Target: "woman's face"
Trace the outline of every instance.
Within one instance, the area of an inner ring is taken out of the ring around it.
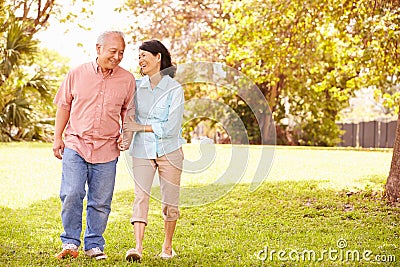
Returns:
[[[143,50],[139,50],[139,65],[141,69],[143,74],[151,76],[159,72],[160,71],[161,61],[161,55],[159,52],[157,55],[153,55],[153,54],[147,51]]]

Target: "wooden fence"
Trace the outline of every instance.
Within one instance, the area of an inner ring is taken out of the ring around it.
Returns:
[[[384,122],[376,121],[370,121],[372,122],[349,123],[340,123],[338,124],[341,129],[346,132],[341,136],[341,142],[338,146],[347,147],[353,147],[376,148],[393,148],[396,132],[397,121]]]

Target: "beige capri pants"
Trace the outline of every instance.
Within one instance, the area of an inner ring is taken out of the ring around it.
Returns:
[[[160,184],[162,207],[162,216],[165,221],[176,221],[179,217],[179,204],[180,184],[183,162],[184,158],[182,148],[179,149],[155,159],[145,159],[133,157],[133,173],[135,184],[135,190],[134,188],[135,197],[133,207],[133,215],[130,221],[131,223],[138,222],[148,223],[148,213],[151,188],[156,170],[158,169]]]

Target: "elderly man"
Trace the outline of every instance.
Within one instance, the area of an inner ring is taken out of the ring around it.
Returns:
[[[131,103],[135,92],[135,80],[132,74],[126,70],[118,66],[123,57],[125,46],[124,36],[122,32],[116,31],[103,32],[98,38],[96,43],[97,57],[95,61],[83,64],[71,70],[61,85],[55,97],[54,102],[57,106],[53,152],[55,157],[62,160],[62,177],[60,195],[62,206],[61,217],[64,231],[61,235],[62,251],[55,256],[61,260],[67,256],[78,257],[82,227],[83,200],[86,195],[87,187],[87,204],[86,227],[84,238],[84,249],[87,256],[97,259],[105,259],[104,247],[105,241],[103,237],[111,207],[111,203],[114,189],[117,161],[123,146],[118,146],[116,142],[121,140],[120,135],[121,123],[134,119],[134,108]],[[130,134],[125,148],[128,148],[132,138]],[[62,136],[64,132],[64,141]]]

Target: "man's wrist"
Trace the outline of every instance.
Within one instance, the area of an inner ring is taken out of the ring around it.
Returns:
[[[63,139],[62,135],[54,135],[54,140],[63,140]]]

